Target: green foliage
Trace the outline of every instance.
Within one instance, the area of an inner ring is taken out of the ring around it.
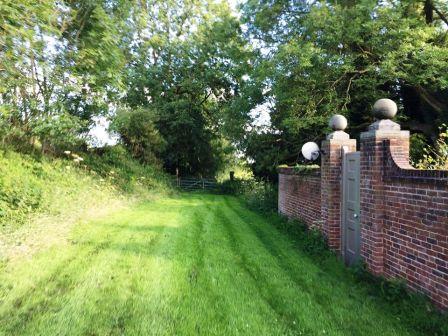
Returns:
[[[126,5],[118,3],[111,8],[108,1],[95,0],[91,1],[71,1],[61,2],[52,0],[32,1],[15,1],[5,0],[0,5],[0,57],[2,61],[0,68],[0,121],[3,140],[19,147],[33,140],[37,136],[41,140],[43,148],[71,146],[80,142],[79,136],[87,131],[93,117],[107,112],[111,104],[117,101],[122,90],[123,69],[125,62],[123,49],[120,45],[120,22],[125,19],[118,11]]]
[[[58,152],[60,153],[65,150],[72,150],[80,147],[84,140],[80,135],[85,126],[86,122],[81,120],[77,117],[67,114],[63,114],[39,119],[31,124],[32,135],[38,138],[41,144],[42,152],[49,151]]]
[[[292,220],[287,220],[286,218],[282,218],[282,220],[276,221],[274,223],[278,229],[285,233],[295,241],[295,245],[299,246],[302,251],[319,262],[326,258],[335,258],[328,248],[325,238],[320,231],[315,228],[308,228],[303,222]]]
[[[261,131],[254,129],[248,133],[244,142],[245,152],[246,155],[250,160],[251,169],[256,177],[268,179],[272,181],[277,181],[277,168],[279,164],[285,162],[288,152],[293,148],[287,148],[286,144],[283,140],[281,135],[274,132],[266,131]],[[297,155],[293,158],[297,160]]]
[[[116,198],[124,194],[141,198],[151,197],[152,191],[169,192],[169,179],[155,166],[144,166],[130,156],[125,149],[118,146],[110,148],[103,149],[101,153],[92,153],[84,155],[83,161],[76,159],[77,155],[70,154],[70,159],[60,159],[22,154],[9,150],[0,150],[0,232],[10,232],[27,223],[40,214],[51,215],[73,211],[77,208],[83,208],[100,200]]]
[[[225,161],[229,164],[223,166],[216,176],[216,180],[219,182],[224,182],[230,179],[230,173],[233,172],[235,179],[244,180],[248,180],[254,177],[250,168],[248,164],[239,159],[234,162]]]
[[[64,14],[60,14],[67,25],[59,28],[61,29],[59,40],[62,45],[55,61],[65,73],[68,72],[70,79],[59,92],[65,96],[57,102],[66,110],[82,119],[91,121],[94,116],[107,114],[112,106],[116,106],[123,94],[125,89],[123,82],[127,60],[126,49],[128,41],[124,41],[124,37],[128,31],[125,22],[130,16],[130,4],[124,1],[115,1],[95,0],[85,1],[71,0],[66,3]]]
[[[236,179],[232,181],[230,180],[223,181],[220,185],[220,189],[222,193],[240,196],[250,209],[266,213],[277,212],[278,188],[276,184],[264,180],[249,178],[251,179]]]
[[[139,193],[143,198],[148,194],[148,190],[155,190],[167,192],[170,190],[171,181],[168,176],[162,173],[157,165],[149,164],[143,164],[133,158],[125,148],[119,145],[117,145],[92,150],[90,154],[86,155],[84,162],[88,168],[108,181],[125,192],[138,195]]]
[[[251,182],[244,184],[244,190],[242,196],[249,208],[257,211],[266,212],[276,212],[278,204],[278,188],[276,184],[267,181],[259,180],[248,180]]]
[[[119,109],[111,125],[110,129],[119,133],[124,144],[129,150],[133,157],[141,160],[146,163],[157,164],[157,157],[163,150],[165,146],[165,142],[157,129],[155,124],[156,120],[156,114],[150,110],[139,108],[135,110],[127,109]]]
[[[242,4],[243,18],[247,25],[247,37],[256,40],[260,55],[251,75],[257,80],[266,93],[264,99],[270,106],[272,126],[269,132],[272,139],[265,145],[248,144],[249,153],[255,152],[252,148],[259,149],[254,165],[259,173],[270,174],[272,168],[262,161],[267,157],[278,163],[294,164],[298,162],[298,155],[302,143],[321,140],[329,130],[327,125],[329,117],[335,113],[343,113],[349,120],[349,131],[354,138],[374,120],[370,108],[377,99],[387,97],[399,102],[401,123],[404,127],[423,134],[428,139],[435,135],[438,125],[447,121],[448,96],[448,47],[446,16],[448,10],[447,1],[379,1],[375,0],[339,1],[247,0]],[[253,138],[260,143],[264,143],[267,136]]]
[[[28,214],[39,209],[42,204],[42,194],[43,184],[35,179],[27,179],[21,174],[8,175],[19,171],[18,170],[12,170],[7,174],[3,173],[0,183],[1,183],[0,201],[1,207],[0,216],[3,228],[12,222],[19,225],[25,221]],[[2,170],[10,168],[8,164],[7,166],[2,166]],[[1,163],[5,163],[3,159]]]
[[[182,175],[215,175],[225,164],[229,148],[243,150],[250,160],[253,175],[275,181],[278,163],[300,163],[299,150],[304,141],[319,141],[327,131],[328,117],[336,111],[347,116],[354,138],[372,120],[368,107],[382,95],[400,101],[402,123],[428,139],[434,138],[437,125],[448,121],[445,111],[448,107],[448,81],[446,77],[448,60],[447,20],[448,4],[439,0],[385,2],[376,0],[340,1],[247,0],[241,4],[241,20],[226,0],[144,1],[103,0],[37,1],[20,1],[4,0],[0,5],[0,134],[3,142],[25,148],[39,138],[44,151],[78,147],[94,118],[120,111],[117,117],[125,144],[134,156],[146,162],[154,162],[157,156],[172,174],[178,169]],[[250,112],[261,104],[271,111],[271,127],[249,127],[254,118]],[[128,106],[136,113],[132,116],[120,110],[119,106]],[[142,122],[137,133],[136,122]]]
[[[434,145],[425,147],[423,151],[423,158],[417,162],[416,167],[422,169],[439,169],[448,170],[448,128],[446,125],[442,125],[439,129],[440,131],[439,135]]]
[[[314,173],[319,170],[320,166],[316,164],[309,164],[307,165],[295,165],[293,168],[295,172],[306,175],[306,174],[310,174]]]
[[[1,205],[0,222],[2,232],[14,230],[28,221],[33,214],[46,212],[59,211],[71,201],[85,192],[95,193],[95,189],[88,186],[92,181],[89,177],[78,174],[70,162],[65,162],[61,160],[52,160],[20,154],[7,150],[1,150],[0,155],[0,191],[0,201]]]
[[[426,137],[421,133],[413,133],[410,137],[410,161],[415,165],[422,159],[428,142]]]
[[[223,147],[224,151],[223,156],[223,163],[221,167],[217,173],[215,177],[218,182],[223,182],[230,179],[230,173],[232,172],[235,179],[247,180],[253,178],[253,174],[247,161],[245,157],[237,154],[234,147],[227,142],[223,142]]]
[[[247,98],[246,92],[253,92],[253,83],[243,77],[249,72],[251,51],[247,43],[242,39],[240,24],[226,1],[201,0],[197,1],[190,0],[181,2],[145,1],[143,7],[135,6],[133,14],[135,18],[131,31],[140,37],[129,46],[129,52],[132,57],[128,71],[126,102],[131,108],[143,106],[151,109],[157,113],[157,128],[166,142],[166,146],[161,156],[165,167],[173,174],[178,168],[181,175],[194,175],[213,176],[223,165],[223,153],[226,146],[224,139],[240,139],[244,134],[244,125],[248,119],[248,109],[241,109],[239,104],[246,104],[247,108],[254,105]]]

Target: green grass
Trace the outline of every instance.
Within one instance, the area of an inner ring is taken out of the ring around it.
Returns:
[[[69,234],[68,244],[51,247],[29,258],[10,263],[5,261],[0,268],[0,335],[298,335],[417,335],[415,328],[400,320],[387,309],[387,304],[369,295],[365,287],[354,279],[353,275],[335,261],[329,264],[317,263],[295,246],[295,242],[277,229],[269,220],[249,210],[236,197],[199,194],[182,194],[176,197],[167,197],[114,212],[103,218],[78,224]]]
[[[77,221],[104,215],[112,210],[142,199],[150,199],[170,192],[169,180],[157,167],[141,165],[138,161],[134,160],[119,146],[102,149],[102,153],[80,153],[84,160],[81,164],[76,164],[70,156],[63,158],[55,158],[34,154],[19,153],[5,148],[0,148],[0,262],[20,256],[32,254],[43,247],[52,244],[55,236],[64,236]]]

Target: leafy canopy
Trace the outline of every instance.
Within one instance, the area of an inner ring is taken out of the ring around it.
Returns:
[[[320,140],[327,131],[327,121],[332,114],[340,112],[349,118],[350,132],[355,136],[373,120],[369,109],[376,100],[382,97],[392,98],[400,104],[402,124],[413,131],[421,133],[428,139],[434,138],[439,124],[447,121],[448,97],[448,67],[447,22],[444,13],[448,13],[448,4],[443,1],[378,1],[374,0],[338,1],[249,0],[242,4],[243,18],[248,28],[247,37],[257,41],[261,57],[255,70],[256,77],[267,93],[264,100],[273,102],[271,112],[272,134],[280,134],[278,142],[272,144],[271,154],[276,151],[282,155],[272,162],[297,162],[298,150],[305,141]],[[286,146],[291,150],[284,155],[280,149]],[[259,170],[269,171],[272,167],[262,165]]]

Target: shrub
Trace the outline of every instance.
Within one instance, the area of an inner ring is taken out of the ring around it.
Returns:
[[[38,138],[40,142],[42,152],[61,152],[64,150],[76,148],[80,146],[85,140],[80,135],[86,124],[86,122],[75,116],[66,113],[60,115],[44,117],[38,119],[31,124],[32,135]]]
[[[168,176],[162,174],[158,165],[152,164],[143,164],[132,158],[130,153],[121,145],[117,145],[94,149],[85,156],[85,163],[89,168],[97,173],[104,178],[110,181],[115,185],[124,191],[129,192],[134,192],[140,189],[143,191],[146,189],[155,187],[160,190],[168,191],[170,183]]]
[[[241,193],[242,189],[242,181],[240,180],[226,180],[220,183],[220,191],[225,194],[235,195],[239,195]]]
[[[444,124],[439,128],[440,132],[437,140],[434,146],[427,146],[424,150],[423,159],[419,160],[415,167],[422,169],[441,169],[448,170],[448,126]]]
[[[142,108],[133,110],[126,108],[121,108],[117,113],[111,125],[111,130],[116,131],[120,136],[124,144],[128,149],[134,158],[136,158],[146,163],[154,164],[158,161],[157,157],[163,150],[165,146],[165,142],[157,129],[155,124],[156,120],[156,114],[151,110]]]
[[[285,233],[294,240],[294,241],[300,249],[310,256],[318,260],[325,258],[333,254],[328,248],[326,240],[320,231],[315,228],[310,228],[302,222],[295,220],[288,220],[285,216],[282,220],[278,221],[273,221],[276,225],[279,230]]]
[[[413,133],[410,137],[410,160],[413,165],[417,165],[419,161],[423,158],[423,156],[425,153],[425,148],[428,147],[428,141],[425,135],[421,133]]]
[[[249,208],[261,212],[277,212],[277,205],[278,189],[276,184],[263,180],[251,179],[247,180],[236,179],[232,181],[228,180],[223,182],[220,184],[221,192],[227,194],[231,194],[239,196],[245,201]]]

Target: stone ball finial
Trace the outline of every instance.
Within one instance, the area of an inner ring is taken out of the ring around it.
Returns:
[[[332,116],[329,122],[329,126],[335,131],[342,131],[346,129],[348,123],[346,118],[342,115],[338,114]]]
[[[373,107],[373,113],[376,118],[381,119],[390,119],[394,118],[397,113],[398,108],[397,107],[396,103],[390,99],[383,98],[376,101]]]

